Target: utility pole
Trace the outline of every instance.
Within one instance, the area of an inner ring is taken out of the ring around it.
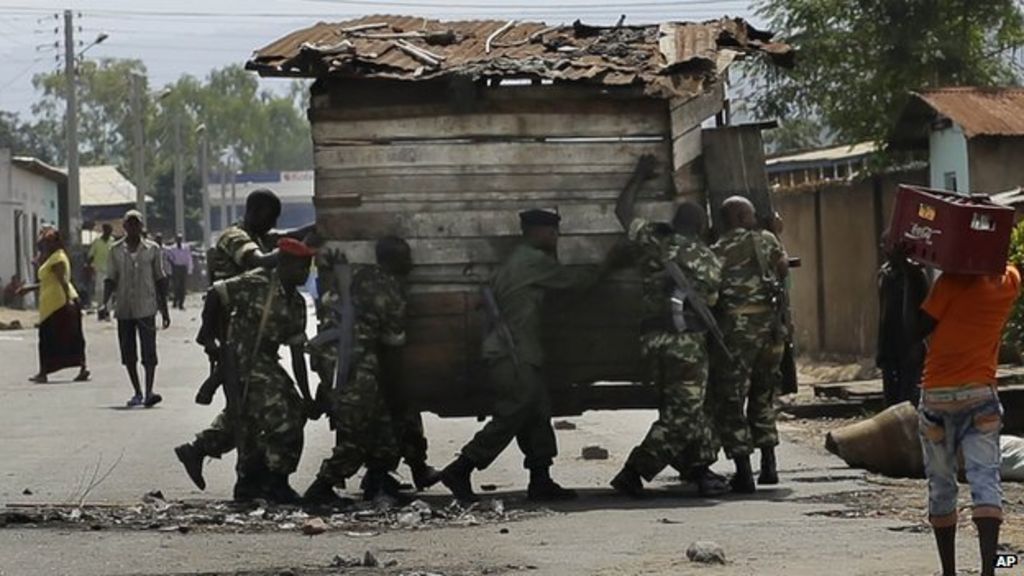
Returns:
[[[199,138],[199,155],[198,168],[200,172],[200,176],[202,207],[202,241],[204,249],[210,247],[210,241],[211,235],[209,186],[208,177],[208,147],[207,132],[205,124],[201,124],[196,131]]]
[[[81,244],[81,203],[79,170],[76,72],[73,15],[71,10],[64,10],[64,30],[66,101],[66,144],[68,171],[68,182],[67,186],[68,202],[68,228],[67,232],[70,245],[77,246]]]
[[[146,206],[146,188],[144,168],[144,160],[145,150],[142,101],[143,79],[139,76],[134,74],[130,76],[133,123],[134,157],[134,171],[136,190],[136,208],[143,216],[144,225],[147,219]]]
[[[228,208],[227,193],[227,168],[222,158],[220,169],[220,229],[222,233],[228,226],[229,221],[227,212]]]
[[[183,174],[183,165],[181,131],[181,111],[174,111],[175,115],[173,120],[174,152],[175,157],[174,160],[173,177],[175,212],[175,233],[184,236],[185,232],[184,205]]]
[[[238,219],[237,210],[236,185],[236,175],[234,150],[228,162],[230,180],[231,204],[231,221],[234,222]]]

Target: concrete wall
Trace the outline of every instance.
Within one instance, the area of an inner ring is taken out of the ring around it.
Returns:
[[[888,224],[898,183],[926,184],[928,172],[920,170],[882,175],[846,183],[835,182],[777,192],[773,202],[785,221],[783,240],[789,255],[802,258],[802,267],[792,270],[791,289],[791,304],[796,332],[796,340],[800,353],[854,357],[870,357],[875,354],[878,309],[876,276],[879,263],[878,240]]]
[[[12,174],[11,153],[9,149],[0,149],[0,284],[5,285],[16,269],[15,245],[14,238],[15,210],[16,206],[13,197]]]
[[[970,140],[967,145],[969,150],[971,183],[971,192],[991,194],[1008,190],[1024,185],[1024,137],[978,137]]]
[[[57,183],[12,164],[9,150],[0,150],[0,278],[4,285],[14,274],[19,273],[24,280],[31,280],[35,274],[31,262],[34,252],[34,239],[39,229],[46,225],[59,225],[59,193]],[[19,267],[19,251],[20,255],[20,272]]]
[[[954,123],[951,127],[940,130],[933,130],[930,135],[930,187],[941,189],[947,189],[945,174],[952,172],[956,174],[957,191],[964,192],[972,190],[971,179],[973,172],[969,169],[967,141],[961,128]]]

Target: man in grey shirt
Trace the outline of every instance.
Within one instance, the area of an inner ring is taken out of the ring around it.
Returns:
[[[148,408],[158,404],[162,399],[160,395],[153,392],[157,356],[156,349],[156,313],[160,312],[164,330],[171,326],[166,300],[167,280],[163,264],[163,254],[160,246],[142,237],[142,216],[137,210],[130,210],[124,215],[123,224],[126,235],[111,247],[105,284],[104,309],[114,296],[121,357],[134,390],[134,395],[126,405],[130,407],[144,406]],[[144,397],[140,385],[137,367],[140,346],[142,364],[145,370],[146,380]]]

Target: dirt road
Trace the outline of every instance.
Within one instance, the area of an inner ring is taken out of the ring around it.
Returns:
[[[915,528],[920,523],[908,518],[870,518],[842,512],[837,493],[883,490],[814,445],[791,423],[786,423],[780,458],[784,483],[750,498],[699,499],[672,489],[674,478],[664,475],[661,497],[636,503],[613,495],[606,485],[653,418],[652,412],[594,412],[572,420],[578,428],[558,433],[562,454],[553,471],[557,478],[584,491],[581,501],[539,510],[522,501],[526,477],[514,446],[489,469],[476,475],[478,483],[496,485],[493,494],[513,513],[508,516],[419,527],[347,525],[314,537],[304,536],[296,522],[258,530],[227,524],[191,528],[186,535],[166,525],[137,529],[85,524],[10,525],[0,529],[0,575],[254,574],[475,574],[587,575],[662,574],[819,576],[824,574],[886,576],[932,574],[936,564],[930,535]],[[159,387],[166,403],[149,411],[121,409],[130,392],[117,359],[114,326],[86,321],[93,383],[36,385],[26,382],[36,364],[34,331],[0,333],[0,481],[0,501],[8,505],[80,502],[92,476],[114,467],[107,479],[84,494],[84,503],[136,507],[145,493],[159,489],[168,500],[217,501],[229,498],[233,458],[208,463],[209,491],[200,494],[187,480],[170,450],[211,420],[216,410],[192,405],[193,393],[205,370],[205,361],[191,341],[197,310],[175,313],[173,327],[160,335]],[[446,420],[426,418],[433,462],[443,465],[480,424],[470,419]],[[303,462],[293,481],[300,490],[311,480],[332,439],[325,422],[309,424]],[[729,563],[719,566],[692,565],[685,557],[686,546],[697,540],[712,540],[723,546]],[[585,461],[579,458],[583,446],[600,445],[611,451],[608,461]],[[370,550],[384,565],[374,568],[339,567]],[[975,543],[966,533],[959,543],[964,567],[976,563]],[[442,489],[433,489],[422,497],[439,510],[451,501]],[[524,519],[517,511],[532,511]]]

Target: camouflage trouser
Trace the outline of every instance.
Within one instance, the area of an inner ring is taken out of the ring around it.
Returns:
[[[754,314],[725,314],[720,317],[719,323],[733,358],[728,359],[712,348],[711,375],[708,388],[709,410],[713,417],[711,424],[717,440],[729,458],[751,455],[754,448],[774,447],[778,444],[775,402],[781,377],[780,368],[784,344],[776,327],[777,317],[771,312]]]
[[[379,371],[375,358],[367,358],[358,364],[343,389],[331,391],[332,420],[336,430],[336,443],[331,456],[322,462],[318,477],[339,485],[357,473],[364,466],[371,471],[390,471],[396,469],[400,457],[389,408],[378,385]]]
[[[705,394],[708,371],[708,362],[704,335],[697,333],[682,334],[665,332],[645,334],[642,340],[643,353],[649,376],[660,392],[659,418],[650,428],[644,440],[630,454],[628,463],[649,482],[669,464],[682,471],[712,464],[716,457],[704,412]]]
[[[215,418],[209,427],[196,435],[193,445],[207,457],[219,458],[234,449],[236,445],[234,429],[226,413],[222,411]]]
[[[304,439],[303,435],[306,418],[302,401],[289,375],[280,366],[275,355],[257,360],[248,374],[244,375],[245,395],[242,413],[243,434],[239,440],[239,452],[237,469],[241,472],[263,467],[274,473],[291,474],[296,470],[302,453]]]
[[[528,469],[550,467],[557,452],[556,438],[550,420],[551,409],[550,400],[540,367],[523,363],[517,369],[511,359],[503,358],[492,362],[488,367],[488,384],[496,394],[492,417],[487,423],[462,450],[461,454],[472,462],[479,470],[488,467],[506,448],[515,439],[524,455],[524,466]]]
[[[395,431],[394,435],[397,442],[399,453],[407,466],[413,467],[426,464],[428,443],[425,436],[422,418],[420,412],[408,409],[392,410],[391,416]]]

